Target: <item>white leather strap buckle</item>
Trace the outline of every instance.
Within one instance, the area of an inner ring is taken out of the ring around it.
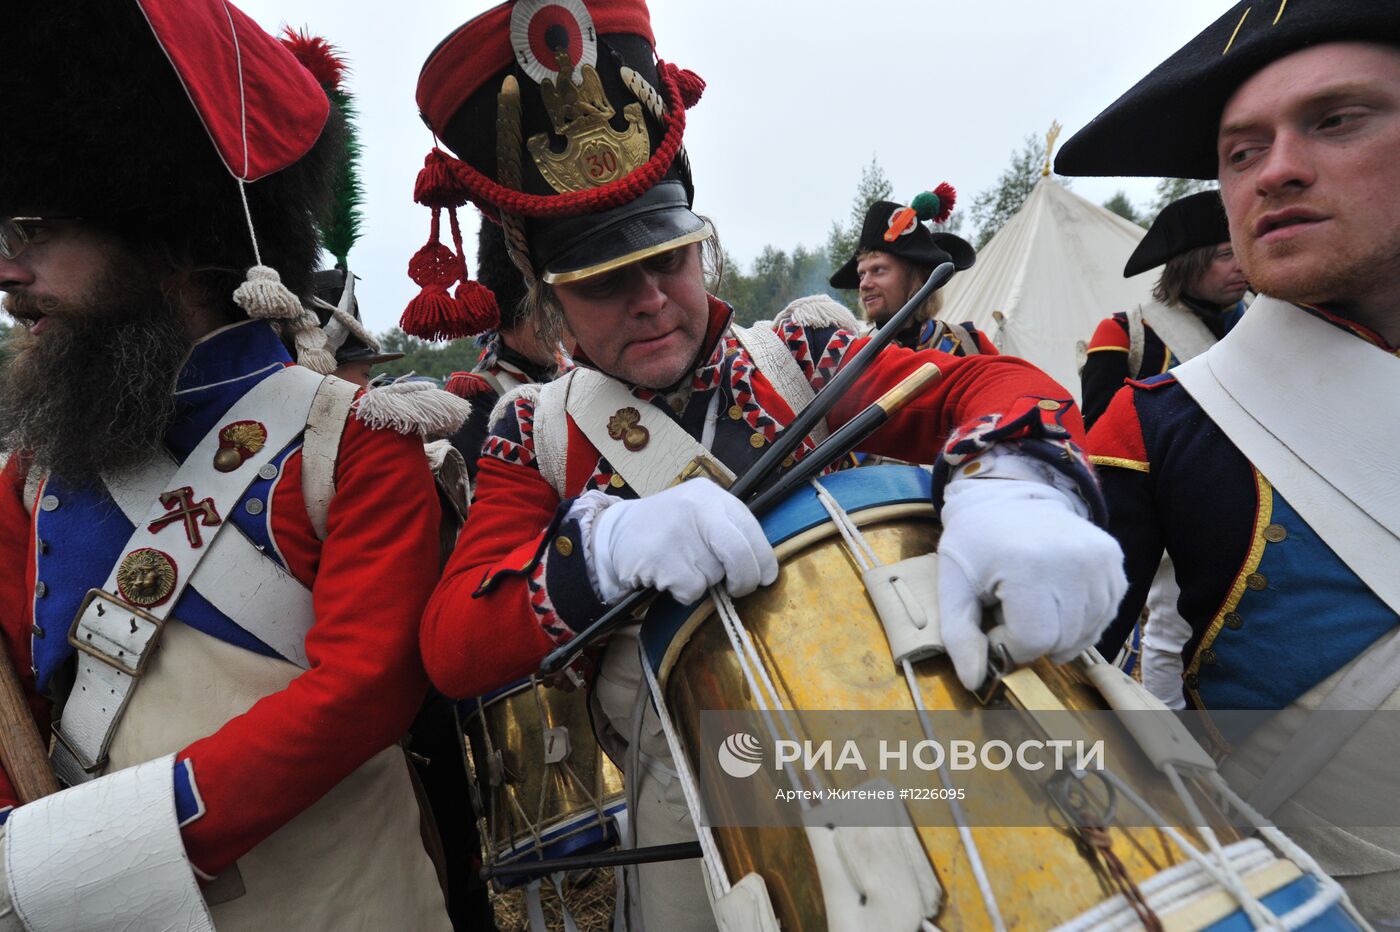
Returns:
[[[87,777],[94,776],[106,767],[109,759],[106,747],[96,761],[88,761],[80,750],[71,744],[61,730],[61,721],[54,721],[50,729],[56,742],[50,752],[51,762],[60,781],[71,786],[83,782],[86,777],[75,777],[73,772],[75,769]]]
[[[143,675],[156,646],[164,623],[161,619],[100,589],[91,589],[87,595],[69,631],[68,641],[78,650],[97,659],[134,679]]]

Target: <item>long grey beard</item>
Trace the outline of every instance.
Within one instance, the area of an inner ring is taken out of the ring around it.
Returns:
[[[49,327],[38,337],[19,329],[10,340],[6,355],[11,357],[0,382],[0,451],[31,453],[35,467],[77,485],[95,485],[103,473],[119,472],[145,463],[160,449],[175,410],[173,393],[176,377],[190,347],[177,313],[159,292],[118,294],[120,287],[102,289],[104,309],[85,308],[83,315],[52,319]],[[10,295],[11,308],[19,296]]]

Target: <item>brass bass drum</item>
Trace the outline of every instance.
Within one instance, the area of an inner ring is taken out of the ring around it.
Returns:
[[[1065,786],[1063,774],[1021,773],[998,784],[999,799],[971,788],[956,815],[937,825],[907,826],[911,857],[923,863],[871,879],[857,891],[834,889],[868,868],[859,852],[890,856],[872,847],[849,849],[836,869],[828,870],[809,827],[718,827],[708,830],[713,843],[706,862],[720,914],[731,886],[748,898],[743,913],[754,916],[753,884],[758,883],[782,930],[878,928],[878,932],[926,929],[1247,929],[1284,916],[1293,928],[1358,928],[1340,888],[1275,829],[1265,828],[1265,841],[1241,835],[1217,804],[1223,791],[1207,756],[1199,769],[1172,763],[1168,778],[1135,738],[1125,733],[1105,734],[1117,808],[1095,810],[1096,788]],[[762,523],[783,567],[778,582],[736,602],[738,632],[709,600],[685,607],[660,599],[641,626],[644,657],[672,735],[673,749],[696,787],[722,783],[716,747],[700,745],[702,710],[764,713],[801,735],[807,710],[907,710],[915,721],[919,710],[1008,710],[1014,725],[998,739],[1040,738],[1063,724],[1046,724],[1045,710],[1087,736],[1127,727],[1116,717],[1079,714],[1110,709],[1104,695],[1123,686],[1095,667],[1121,672],[1090,657],[1062,667],[1043,660],[1004,675],[982,699],[963,689],[945,655],[934,655],[903,668],[892,660],[891,641],[864,583],[867,566],[901,563],[915,573],[936,549],[940,530],[931,504],[929,473],[915,467],[877,466],[824,477],[827,504],[808,486],[763,516]],[[901,870],[921,877],[923,907],[902,903],[859,919]],[[1028,827],[998,827],[989,807],[1059,812]],[[740,824],[721,811],[695,812],[697,826]],[[1131,809],[1155,812],[1162,823],[1120,817]],[[845,785],[858,786],[869,775],[856,771]]]

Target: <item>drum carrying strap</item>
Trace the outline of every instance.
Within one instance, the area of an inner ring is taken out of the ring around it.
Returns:
[[[657,493],[675,484],[693,464],[704,463],[704,472],[732,482],[735,474],[707,452],[704,446],[676,422],[655,406],[639,401],[621,382],[590,369],[577,369],[541,388],[541,410],[548,413],[553,396],[564,395],[564,410],[592,444],[627,483],[642,497]],[[610,430],[609,422],[625,413],[636,413],[636,424],[648,431],[648,443],[635,451],[627,448],[625,432]],[[537,424],[536,445],[538,453],[542,442],[553,437],[539,435]]]
[[[474,374],[482,378],[494,390],[498,397],[502,397],[522,385],[533,381],[520,370],[508,363],[498,360],[494,369],[475,370]]]
[[[749,328],[734,326],[731,331],[753,360],[757,368],[771,384],[795,415],[814,400],[815,394],[802,370],[780,337],[769,327],[759,325]],[[824,419],[811,432],[812,440],[818,444],[830,434]]]
[[[1186,362],[1204,353],[1219,341],[1197,314],[1179,305],[1165,305],[1153,300],[1140,306],[1141,320],[1151,327],[1178,362]]]
[[[735,474],[707,452],[707,448],[656,407],[641,402],[620,382],[591,369],[577,368],[541,387],[533,426],[536,460],[541,473],[561,498],[565,497],[568,421],[570,417],[592,444],[640,496],[653,494],[690,477],[704,475],[732,483]],[[735,327],[731,330],[762,373],[795,415],[810,403],[815,395],[803,372],[779,336],[770,329],[761,325],[751,328]],[[639,450],[628,450],[621,434],[615,439],[608,430],[609,419],[629,409],[638,412],[640,425],[648,430],[649,442]],[[810,434],[817,443],[830,434],[824,420]]]
[[[1136,378],[1140,377],[1145,348],[1145,331],[1141,306],[1135,306],[1126,312],[1129,342],[1128,357],[1128,373],[1130,378]]]
[[[72,786],[93,779],[106,765],[108,748],[133,689],[154,650],[166,618],[229,523],[228,516],[261,469],[301,432],[322,376],[294,365],[269,376],[243,396],[199,443],[169,480],[169,487],[146,506],[118,564],[110,572],[101,590],[89,593],[68,637],[80,653],[75,683],[55,728],[51,759],[60,779]],[[213,466],[223,425],[242,420],[259,422],[266,431],[265,445],[230,472],[217,471]],[[167,588],[158,604],[133,605],[127,587],[163,577]]]
[[[1232,331],[1209,352],[1173,370],[1179,382],[1226,435],[1365,584],[1393,610],[1400,613],[1400,576],[1393,571],[1400,559],[1400,483],[1395,472],[1400,459],[1400,434],[1393,430],[1352,431],[1342,443],[1334,433],[1316,429],[1354,407],[1358,397],[1392,400],[1400,396],[1400,359],[1286,302],[1261,295]],[[1365,721],[1360,715],[1347,718],[1348,729],[1329,724],[1322,740],[1304,725],[1268,770],[1255,792],[1256,805],[1266,814],[1308,781]],[[1376,710],[1400,685],[1400,632],[1385,634],[1356,661],[1317,709]]]

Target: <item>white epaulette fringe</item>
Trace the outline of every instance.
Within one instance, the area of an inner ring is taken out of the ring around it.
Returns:
[[[778,314],[773,323],[775,329],[788,322],[804,327],[823,327],[834,326],[854,332],[858,330],[859,324],[855,316],[850,309],[826,294],[817,294],[796,299],[791,302]]]
[[[459,430],[471,412],[471,403],[439,388],[429,382],[400,380],[389,385],[368,390],[352,408],[357,419],[372,429],[388,429],[404,435],[417,435],[426,441],[449,436]]]

